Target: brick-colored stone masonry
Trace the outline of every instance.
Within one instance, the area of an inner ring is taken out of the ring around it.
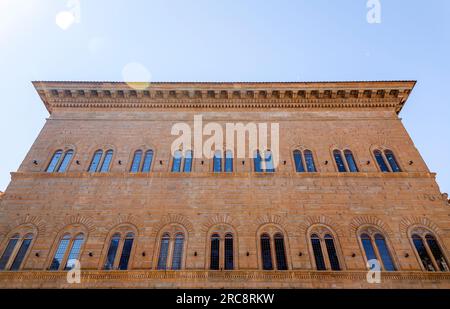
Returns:
[[[450,287],[450,272],[425,270],[412,243],[411,234],[416,230],[434,235],[447,261],[450,255],[450,208],[447,195],[440,192],[433,173],[427,167],[402,124],[398,115],[414,85],[413,81],[391,82],[243,83],[167,83],[137,84],[89,82],[34,82],[35,86],[50,113],[45,125],[17,171],[11,173],[11,181],[0,201],[0,255],[4,252],[11,236],[31,233],[33,238],[19,270],[0,270],[0,287],[190,287],[197,288],[222,287],[245,288],[256,287],[417,288]],[[274,173],[254,173],[252,159],[235,159],[233,173],[213,173],[211,159],[194,159],[192,173],[171,173],[170,146],[175,137],[170,134],[173,124],[179,122],[193,123],[194,115],[203,115],[203,122],[280,123],[280,164]],[[366,257],[359,236],[364,230],[380,232],[385,237],[396,271],[382,271],[380,284],[369,284],[366,279]],[[83,233],[85,238],[79,259],[82,267],[80,284],[67,284],[66,271],[48,271],[59,242],[65,233]],[[133,232],[135,237],[127,270],[103,270],[111,237],[116,231]],[[326,271],[317,271],[310,239],[311,232],[324,230],[333,235],[341,271],[331,271],[328,259]],[[209,270],[210,237],[214,232],[234,234],[234,270]],[[185,237],[181,270],[157,270],[160,241],[165,231],[172,233],[183,232]],[[260,235],[283,233],[288,270],[262,270]],[[374,149],[391,149],[396,157],[402,172],[381,173],[373,154]],[[332,153],[335,149],[352,151],[359,169],[358,173],[338,173]],[[94,151],[114,149],[110,172],[105,173],[87,173]],[[47,173],[46,168],[57,149],[74,149],[74,155],[65,173]],[[296,173],[292,154],[295,149],[312,150],[317,173]],[[150,173],[129,173],[131,162],[136,149],[155,151]]]

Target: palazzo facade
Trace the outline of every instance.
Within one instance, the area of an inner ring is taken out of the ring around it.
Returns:
[[[428,168],[402,124],[399,114],[414,86],[415,81],[381,81],[371,82],[203,83],[39,82],[33,83],[50,115],[18,170],[11,173],[11,182],[0,198],[0,287],[5,288],[135,288],[450,288],[450,207],[448,196],[440,192],[433,173]],[[204,125],[213,122],[225,127],[226,123],[279,123],[279,165],[267,163],[269,150],[243,158],[236,157],[237,149],[223,149],[212,158],[196,157],[190,149],[180,149],[172,155],[171,146],[176,136],[172,135],[173,124],[184,123],[194,127],[194,116],[201,116]],[[373,267],[375,259],[380,269],[379,283],[368,280],[368,263]],[[80,283],[69,282],[66,274],[80,266]]]

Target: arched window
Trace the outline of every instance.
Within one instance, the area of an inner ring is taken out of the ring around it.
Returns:
[[[140,164],[141,164],[142,154],[142,150],[136,150],[134,154],[132,164],[130,170],[130,172],[135,173],[139,172]]]
[[[314,228],[310,236],[311,246],[314,257],[315,264],[317,270],[325,270],[330,269],[336,271],[341,270],[341,267],[335,242],[335,240],[328,228],[321,226]]]
[[[270,237],[268,234],[264,234],[262,235],[261,236],[261,255],[263,267],[264,270],[272,270],[273,268],[272,259],[271,244]]]
[[[379,167],[382,172],[390,172],[390,171],[383,156],[381,151],[377,150],[374,150],[374,155],[376,160]]]
[[[264,270],[273,270],[275,265],[277,270],[288,270],[284,237],[281,232],[277,232],[272,236],[268,233],[263,233],[260,237],[260,245],[262,266]],[[272,248],[275,250],[272,253]]]
[[[344,156],[345,156],[348,168],[350,172],[358,172],[358,168],[354,159],[352,152],[349,150],[345,150],[344,152]]]
[[[213,159],[213,171],[216,172],[221,172],[222,170],[222,154],[220,150],[216,150],[218,151],[215,151]]]
[[[179,150],[178,150],[174,152],[172,166],[172,172],[180,172],[181,170],[182,152]]]
[[[160,246],[160,252],[158,261],[158,265],[157,269],[159,270],[163,270],[167,269],[168,252],[169,248],[170,240],[170,235],[167,233],[166,233],[162,236]]]
[[[185,241],[185,235],[181,232],[172,233],[164,232],[161,238],[159,250],[159,254],[157,268],[159,270],[165,270],[169,269],[169,265],[171,266],[170,269],[174,270],[178,270],[182,269]]]
[[[341,151],[337,150],[334,150],[333,153],[334,158],[339,172],[347,172],[346,165],[345,167],[344,162],[342,156]]]
[[[294,150],[293,154],[296,172],[306,172],[304,171],[311,172],[316,172],[316,169],[312,152],[309,150],[304,150],[302,156],[302,151],[298,150]],[[306,168],[305,170],[305,166],[306,164]]]
[[[287,265],[284,241],[283,235],[281,233],[277,233],[274,237],[275,251],[277,265],[277,269],[280,270],[287,270]]]
[[[109,150],[107,151],[106,151],[101,168],[100,167],[100,172],[109,172],[112,159],[113,155],[113,150]]]
[[[227,150],[225,153],[225,172],[233,172],[233,152],[231,150]]]
[[[54,154],[46,170],[48,172],[54,172],[56,169],[63,153],[63,151],[61,150],[57,150]]]
[[[66,172],[69,164],[70,163],[74,153],[74,151],[70,149],[65,152],[63,156],[63,150],[59,150],[55,152],[46,170],[46,172]]]
[[[123,234],[119,233],[115,233],[111,238],[109,248],[107,253],[106,260],[104,267],[105,270],[109,270],[114,269],[124,270],[128,269],[128,265],[130,257],[134,239],[134,233],[129,232]]]
[[[265,151],[265,156],[264,160],[265,164],[265,172],[275,172],[274,161],[273,155],[272,151],[268,150]]]
[[[225,242],[224,247],[225,255],[224,253],[225,263],[225,270],[230,270],[234,269],[234,251],[233,236],[230,232],[225,235]]]
[[[186,172],[191,172],[192,170],[193,152],[192,150],[187,150],[185,154],[184,165],[183,171]]]
[[[102,150],[98,150],[95,152],[88,170],[88,172],[97,172],[99,167],[100,163],[103,153],[103,151]]]
[[[184,240],[184,235],[181,233],[177,233],[175,237],[173,253],[172,262],[172,270],[180,270],[181,268],[183,254]]]
[[[141,171],[144,172],[150,172],[151,167],[153,158],[153,150],[149,149],[151,150],[147,150],[144,157],[144,162],[143,162]]]
[[[387,160],[391,168],[392,172],[401,172],[401,170],[392,151],[390,150],[385,150],[384,154],[385,154]]]
[[[220,257],[219,253],[220,249],[220,236],[217,234],[213,234],[211,237],[211,245],[210,264],[210,269],[214,270],[218,270],[219,268],[219,261]]]
[[[70,234],[66,234],[61,238],[49,268],[51,270],[68,270],[72,269],[75,265],[76,260],[78,260],[84,240],[84,235],[81,233],[72,238]]]
[[[210,238],[210,263],[209,268],[212,270],[217,270],[221,269],[230,270],[234,269],[234,254],[233,233],[226,232],[224,238],[222,233],[213,233]]]
[[[416,228],[412,234],[412,240],[417,254],[420,259],[425,270],[432,271],[449,271],[449,265],[444,255],[440,245],[434,235],[429,231],[425,229],[421,228]]]
[[[396,268],[389,250],[385,237],[377,230],[371,227],[369,227],[362,230],[360,234],[360,238],[361,242],[367,261],[373,260],[377,260],[380,264],[381,269],[387,271],[396,271]]]
[[[257,172],[262,172],[262,160],[261,155],[258,149],[254,153],[253,159],[254,163],[254,171]]]
[[[307,170],[309,172],[316,172],[316,169],[312,152],[310,150],[306,150],[305,149],[304,154]]]
[[[22,237],[18,234],[13,235],[9,240],[5,249],[0,259],[0,270],[6,270],[4,269],[14,270],[19,270],[28,252],[33,239],[33,234],[29,233]]]
[[[302,155],[300,150],[294,150],[293,154],[294,158],[294,160],[296,172],[305,172],[305,170],[303,162]]]

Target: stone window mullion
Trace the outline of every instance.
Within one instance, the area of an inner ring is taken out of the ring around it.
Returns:
[[[118,269],[120,258],[123,248],[123,247],[125,240],[126,234],[122,234],[120,239],[119,242],[114,259],[114,262],[113,269],[116,270]]]
[[[432,263],[434,268],[435,268],[435,271],[439,271],[441,269],[436,261],[433,253],[429,247],[429,245],[427,241],[426,242],[426,238],[421,235],[422,241],[429,257],[430,257]]]
[[[7,270],[9,270],[11,267],[21,246],[23,242],[24,238],[25,237],[21,235],[18,237],[20,237],[18,242],[16,244],[13,251],[12,251],[8,261],[6,264],[4,269]]]
[[[385,270],[385,267],[379,251],[378,248],[378,247],[375,241],[374,235],[370,235],[370,238],[372,245],[374,251],[381,268],[380,270]]]
[[[320,243],[324,257],[325,264],[326,270],[331,270],[331,263],[329,259],[329,255],[327,246],[326,245],[325,240],[323,235],[320,235]]]

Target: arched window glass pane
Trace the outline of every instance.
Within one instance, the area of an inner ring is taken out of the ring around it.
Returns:
[[[149,172],[151,167],[153,156],[153,151],[151,150],[147,150],[149,151],[146,151],[143,164],[142,167],[142,172]]]
[[[436,271],[436,270],[428,253],[425,247],[421,237],[417,235],[413,235],[412,238],[414,245],[423,265],[426,270],[431,271]]]
[[[333,153],[334,158],[339,172],[347,172],[346,168],[343,161],[341,153],[339,150],[334,150]]]
[[[78,260],[82,244],[83,244],[84,240],[84,236],[80,233],[75,239],[72,244],[72,247],[69,253],[67,261],[65,268],[65,270],[69,270],[75,267],[75,263],[77,259]]]
[[[361,241],[366,255],[367,261],[374,259],[377,259],[377,257],[374,250],[371,239],[367,234],[362,234],[361,237]]]
[[[135,151],[132,163],[130,170],[130,172],[135,173],[139,171],[139,169],[141,161],[142,155],[142,151],[140,150],[136,150],[138,151]]]
[[[313,155],[311,151],[309,150],[305,150],[304,153],[305,160],[308,173],[309,172],[316,172],[316,170]]]
[[[390,271],[395,271],[396,269],[393,262],[389,251],[386,242],[385,238],[381,235],[376,233],[375,238],[375,242],[379,252],[385,270]]]
[[[425,237],[428,245],[441,271],[449,271],[449,268],[447,263],[441,250],[439,245],[436,240],[432,235],[428,235]]]
[[[358,169],[352,153],[350,150],[345,150],[344,153],[347,163],[348,167],[350,171],[351,172],[358,172]]]
[[[257,172],[262,172],[262,160],[261,155],[258,149],[256,152],[255,150],[253,161],[254,159],[254,171]]]
[[[339,259],[338,260],[337,252],[335,246],[333,237],[331,235],[327,234],[324,238],[326,247],[327,249],[329,261],[330,261],[331,269],[336,271],[341,269],[340,268]]]
[[[401,172],[401,170],[392,151],[388,150],[386,150],[385,153],[385,155],[393,172]]]
[[[173,270],[177,270],[181,269],[182,258],[183,254],[184,238],[184,234],[177,234],[175,239],[173,256],[172,263],[172,268]]]
[[[298,150],[294,150],[293,154],[294,156],[294,160],[296,172],[303,172],[305,171],[301,154],[302,153]]]
[[[73,150],[68,150],[65,154],[61,164],[60,165],[58,169],[58,172],[66,172],[68,166],[73,156]]]
[[[274,161],[273,154],[270,150],[267,150],[265,153],[265,160],[264,158],[265,164],[265,172],[275,172],[274,164],[273,159]]]
[[[221,172],[222,170],[222,155],[220,151],[216,151],[214,155],[213,162],[213,171],[216,172]]]
[[[220,238],[218,234],[213,234],[211,237],[211,245],[210,264],[210,269],[213,270],[218,270],[219,268],[219,258],[220,242]]]
[[[275,247],[275,252],[276,256],[277,268],[279,270],[286,270],[288,269],[286,259],[285,248],[283,235],[279,234],[274,235]]]
[[[317,270],[326,270],[325,262],[321,246],[320,239],[316,234],[312,234],[314,235],[311,235],[311,243],[315,259],[316,266]]]
[[[173,158],[172,168],[172,172],[180,172],[181,167],[182,155],[181,151],[180,150],[176,150],[178,151],[175,151]]]
[[[119,270],[126,270],[128,267],[128,265],[132,248],[134,239],[134,235],[132,233],[128,233],[124,241],[124,243],[121,255],[119,262]]]
[[[60,241],[60,242],[56,251],[54,257],[50,266],[50,270],[57,270],[59,269],[63,259],[68,246],[70,241],[70,235],[65,235]]]
[[[105,159],[104,157],[103,163],[101,167],[100,172],[109,172],[112,159],[113,155],[113,150],[108,150],[105,154]]]
[[[106,262],[104,266],[105,271],[106,270],[110,270],[113,269],[116,255],[120,240],[120,234],[114,234],[112,238],[111,239],[109,249],[108,249]]]
[[[11,237],[4,251],[0,260],[0,270],[4,270],[16,246],[19,239],[19,235],[13,235],[15,236]]]
[[[234,265],[233,246],[233,238],[232,234],[226,234],[225,237],[225,242],[224,246],[225,252],[225,270],[230,270],[234,269]]]
[[[383,157],[381,151],[377,150],[375,150],[374,153],[374,155],[378,164],[379,167],[382,172],[389,172],[389,170]]]
[[[103,152],[102,150],[97,150],[94,155],[89,168],[88,171],[91,172],[97,172],[100,162]]]
[[[30,234],[26,236],[25,236],[14,260],[11,266],[10,270],[18,270],[20,267],[24,259],[27,252],[32,241],[32,235]]]
[[[62,155],[63,151],[61,150],[59,150],[55,152],[47,168],[46,172],[54,172]]]
[[[185,155],[184,166],[183,171],[186,172],[190,172],[192,171],[192,167],[193,153],[191,150],[187,150]]]
[[[170,239],[169,234],[164,234],[161,240],[160,248],[160,252],[158,262],[157,269],[160,270],[165,270],[167,267],[167,262],[169,245]]]
[[[270,236],[264,233],[261,237],[261,253],[263,268],[265,270],[271,270],[273,269],[271,253]]]
[[[227,150],[226,152],[225,165],[225,172],[233,172],[233,154],[231,150]]]

